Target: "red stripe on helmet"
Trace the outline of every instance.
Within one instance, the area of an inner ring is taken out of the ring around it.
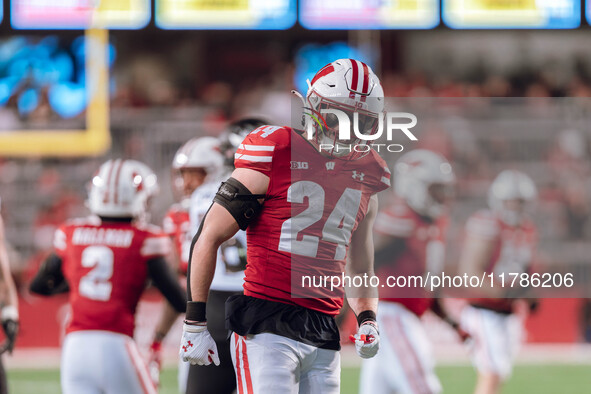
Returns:
[[[369,70],[367,64],[360,62],[362,64],[363,68],[364,75],[363,76],[363,84],[361,92],[363,94],[361,97],[361,102],[366,102],[366,100],[369,88]]]
[[[355,97],[355,93],[353,92],[357,92],[358,86],[359,71],[359,67],[356,60],[352,59],[350,59],[352,67],[352,78],[351,87],[350,98],[354,98]]]
[[[320,70],[318,71],[312,80],[311,84],[314,85],[314,84],[318,79],[331,73],[334,71],[334,66],[331,64],[329,64],[325,66]]]
[[[366,94],[368,94],[369,82],[369,70],[367,64],[366,64],[362,62],[361,63],[363,66],[363,73],[364,71],[363,80],[363,84],[362,88],[361,93]]]

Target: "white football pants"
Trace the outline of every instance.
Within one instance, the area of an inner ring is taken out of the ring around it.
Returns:
[[[473,364],[480,373],[494,373],[503,379],[507,379],[511,374],[515,357],[521,345],[523,333],[521,318],[517,315],[500,313],[485,309],[467,306],[462,310],[461,319],[461,328],[471,335],[470,348]]]
[[[440,393],[442,389],[434,370],[435,363],[430,343],[420,319],[413,313],[400,304],[380,301],[378,308],[378,322],[380,333],[380,347],[377,355],[370,359],[363,360],[360,381],[360,393],[383,394],[427,394]]]
[[[231,353],[237,379],[237,394],[340,394],[340,352],[332,350],[322,349],[274,334],[266,333],[243,337],[233,332],[231,339]]]
[[[179,389],[180,394],[184,394],[186,393],[187,383],[189,372],[190,364],[191,363],[183,361],[180,357],[179,359],[178,366],[177,381]]]
[[[63,394],[156,394],[157,392],[151,380],[145,363],[140,354],[134,341],[126,335],[111,332],[91,330],[87,331],[78,331],[67,334],[64,341],[61,360],[61,381]]]

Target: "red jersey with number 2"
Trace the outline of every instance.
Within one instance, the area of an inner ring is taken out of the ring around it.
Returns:
[[[239,147],[235,156],[235,166],[258,171],[268,176],[270,181],[262,211],[247,229],[247,266],[245,272],[244,294],[250,296],[301,306],[335,316],[342,306],[343,287],[331,291],[330,285],[311,286],[313,277],[342,276],[351,236],[367,213],[370,196],[390,186],[390,173],[385,162],[372,150],[357,160],[338,159],[324,156],[302,136],[288,127],[263,126],[250,133]]]
[[[56,253],[62,260],[62,271],[70,287],[69,299],[72,310],[72,316],[67,328],[67,333],[82,330],[104,330],[133,336],[135,310],[146,284],[148,275],[146,262],[155,257],[164,256],[170,251],[170,240],[159,228],[154,226],[120,222],[103,222],[97,217],[92,216],[85,219],[79,219],[66,222],[55,232],[54,245]]]

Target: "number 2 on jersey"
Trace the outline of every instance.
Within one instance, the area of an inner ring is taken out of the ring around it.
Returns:
[[[304,235],[298,240],[298,233],[321,220],[324,213],[325,203],[325,191],[319,184],[309,181],[300,181],[291,185],[287,192],[287,202],[292,203],[303,203],[305,198],[308,197],[308,207],[300,213],[284,222],[281,229],[279,250],[310,257],[316,257],[318,252],[319,237],[310,235]],[[322,240],[336,244],[335,260],[345,259],[347,247],[359,208],[362,195],[361,190],[346,188],[327,219],[322,231]]]
[[[81,258],[81,265],[86,268],[91,267],[94,268],[81,278],[79,285],[79,291],[80,295],[93,300],[102,301],[106,301],[110,299],[113,284],[109,281],[113,274],[114,253],[109,247],[103,246],[89,246],[83,250]]]

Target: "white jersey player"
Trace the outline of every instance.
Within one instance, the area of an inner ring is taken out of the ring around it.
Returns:
[[[228,331],[225,325],[225,303],[228,297],[242,292],[244,273],[246,265],[246,235],[244,231],[239,231],[235,236],[223,243],[217,253],[216,269],[210,290],[207,306],[208,310],[207,323],[208,329],[216,343],[220,358],[220,366],[214,369],[196,365],[190,367],[189,379],[187,383],[187,394],[202,394],[214,392],[220,394],[232,394],[236,389],[236,378],[230,355],[230,345],[228,341]],[[191,196],[190,213],[191,234],[196,234],[222,182],[233,169],[232,160],[225,160],[225,167],[221,167],[206,178],[206,182],[195,190]],[[262,121],[252,118],[248,118],[232,123],[221,137],[219,142],[210,142],[209,153],[203,152],[202,156],[220,155],[225,158],[233,158],[235,151],[243,137],[254,129],[262,125]]]
[[[216,268],[210,290],[222,292],[228,292],[233,293],[242,291],[244,272],[246,265],[246,233],[243,231],[238,231],[234,237],[227,241],[219,248],[217,257]],[[191,198],[190,219],[192,233],[196,234],[202,221],[206,214],[222,182],[221,178],[215,181],[205,184],[195,190]]]
[[[163,223],[164,230],[169,236],[174,244],[173,255],[176,261],[181,284],[185,287],[191,241],[194,233],[191,228],[190,214],[191,200],[191,195],[206,183],[211,181],[219,176],[223,168],[223,158],[218,149],[219,141],[214,137],[200,137],[191,139],[181,146],[174,156],[172,166],[174,191],[181,196],[181,201],[172,205],[168,211]],[[167,303],[163,303],[163,312],[157,325],[150,351],[149,365],[152,378],[155,382],[159,382],[159,373],[161,365],[161,343],[178,317],[178,313]],[[187,383],[189,372],[189,364],[179,359],[178,380],[179,391],[183,394],[187,392]]]

